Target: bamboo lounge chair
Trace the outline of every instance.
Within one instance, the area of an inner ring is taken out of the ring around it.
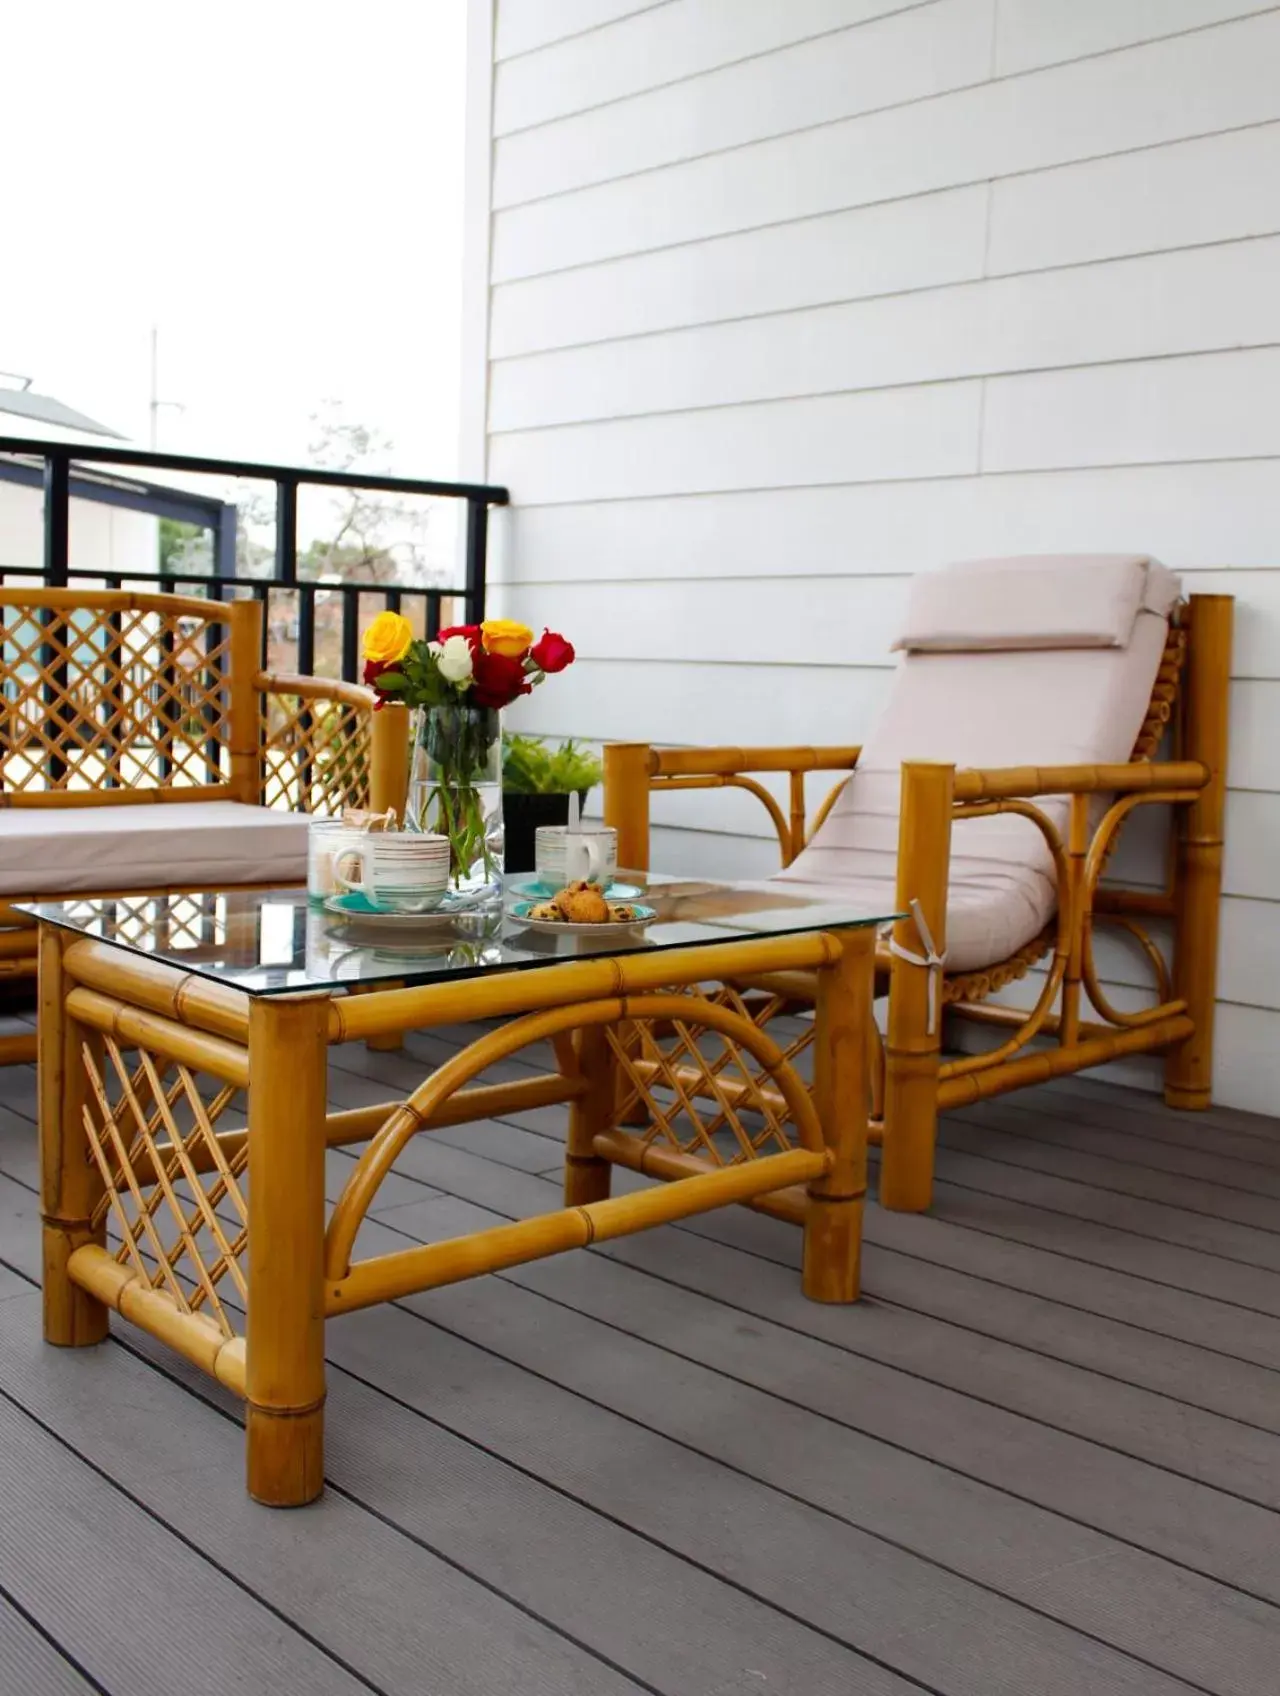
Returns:
[[[21,901],[120,896],[122,913],[147,925],[150,895],[305,883],[308,814],[370,804],[403,791],[408,749],[396,714],[375,715],[373,691],[327,679],[269,675],[261,670],[263,606],[254,599],[224,603],[168,594],[33,588],[0,589],[0,674],[4,688],[0,737],[0,979],[36,975],[36,928],[13,907]],[[34,1058],[34,1035],[0,1036],[0,1063]],[[193,892],[192,926],[211,918]]]
[[[1210,1101],[1232,615],[1230,596],[1194,596],[1182,604],[1175,576],[1152,559],[1116,556],[1047,556],[965,563],[914,579],[889,702],[863,747],[656,749],[646,744],[611,744],[605,753],[605,818],[619,830],[619,864],[647,868],[650,795],[688,788],[743,787],[770,810],[782,850],[780,879],[865,896],[869,910],[906,912],[877,950],[877,993],[889,1001],[872,1102],[873,1140],[883,1144],[879,1199],[890,1208],[922,1211],[931,1201],[937,1111],[1137,1053],[1165,1054],[1165,1099],[1175,1108],[1204,1108]],[[1123,888],[1101,881],[1120,829],[1136,807],[1168,803],[1174,842],[1167,888]],[[1154,971],[1155,1004],[1139,1013],[1115,1008],[1098,977],[1092,936],[1102,923],[1134,935]],[[1030,1012],[986,1004],[988,998],[1048,959],[1042,989]],[[832,792],[806,834],[804,784],[807,771],[853,769]],[[803,983],[755,984],[758,1021],[795,1008]],[[757,775],[790,773],[790,818]],[[1173,922],[1172,967],[1147,929],[1154,919]],[[954,1052],[976,1026],[996,1045],[976,1054]],[[1156,760],[1168,732],[1173,757]]]

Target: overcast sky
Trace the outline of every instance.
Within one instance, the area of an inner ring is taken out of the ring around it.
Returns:
[[[161,395],[186,407],[160,414],[160,447],[249,458],[304,459],[311,411],[332,396],[347,417],[395,438],[387,470],[445,478],[456,473],[466,0],[14,0],[0,0],[0,147],[7,166],[0,210],[0,367],[145,445],[148,433],[150,325],[159,325]]]

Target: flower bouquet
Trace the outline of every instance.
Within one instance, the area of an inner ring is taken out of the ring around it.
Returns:
[[[364,680],[386,701],[401,702],[415,711],[405,828],[446,835],[450,841],[451,885],[457,893],[478,899],[500,899],[503,853],[500,711],[574,660],[574,648],[561,636],[547,630],[537,642],[530,627],[504,618],[442,630],[434,641],[415,638],[409,620],[390,610],[375,617],[364,636]]]

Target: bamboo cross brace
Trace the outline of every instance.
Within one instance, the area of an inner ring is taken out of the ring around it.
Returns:
[[[830,1154],[803,1148],[744,1164],[701,1173],[661,1187],[573,1207],[434,1244],[424,1245],[352,1265],[345,1275],[326,1284],[326,1316],[332,1316],[513,1266],[569,1249],[673,1221],[815,1179],[830,1167]]]

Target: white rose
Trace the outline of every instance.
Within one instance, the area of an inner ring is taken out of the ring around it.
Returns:
[[[465,637],[455,634],[441,644],[433,644],[433,651],[437,653],[440,672],[447,682],[464,687],[471,682],[473,673],[473,660],[470,645]]]

